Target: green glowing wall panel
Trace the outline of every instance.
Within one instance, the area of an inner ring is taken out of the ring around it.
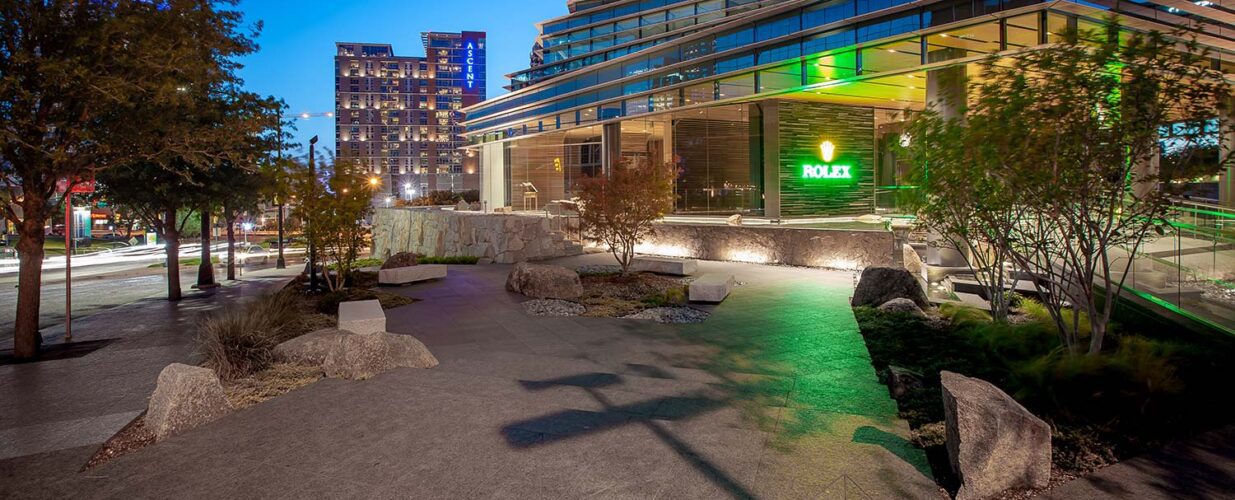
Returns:
[[[872,212],[875,159],[874,112],[872,108],[783,100],[779,104],[779,180],[781,195],[781,217],[851,215],[860,215]],[[819,179],[803,178],[803,165],[849,165],[850,179]],[[831,141],[836,148],[831,162],[826,162],[821,158],[820,143],[825,140]]]

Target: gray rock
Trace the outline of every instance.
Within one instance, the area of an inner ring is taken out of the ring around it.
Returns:
[[[339,342],[333,344],[327,353],[322,366],[324,373],[329,377],[356,380],[366,379],[391,369],[402,367],[417,368],[430,368],[438,365],[438,361],[423,343],[410,336],[385,332],[373,332],[339,336]]]
[[[471,205],[465,201],[461,200],[456,204],[455,209],[457,211],[471,211]]]
[[[509,263],[582,254],[581,247],[564,244],[565,234],[553,229],[546,218],[541,216],[488,213],[478,210],[429,210],[409,208],[380,208],[375,211],[372,225],[373,255],[389,255],[399,252],[412,252],[423,255],[446,256],[470,256],[488,258],[497,263]]]
[[[622,317],[626,319],[635,319],[652,320],[661,323],[681,324],[684,323],[700,323],[706,320],[710,315],[709,313],[688,307],[657,307],[644,310]]]
[[[946,444],[952,467],[960,479],[962,484],[956,496],[958,500],[993,498],[1010,489],[1044,488],[1049,484],[1051,461],[1051,433],[1049,425],[1033,415],[1009,396],[988,382],[947,371],[941,371],[943,401],[945,410]]]
[[[167,437],[218,419],[231,410],[218,376],[210,369],[177,363],[173,363],[164,368],[159,374],[156,387],[150,399],[144,423],[153,432],[157,441]]]
[[[276,359],[282,362],[318,366],[324,363],[327,353],[339,343],[343,335],[353,335],[352,332],[331,328],[327,328],[308,333],[286,341],[276,346],[273,350]]]
[[[383,270],[404,267],[414,266],[418,264],[418,258],[416,254],[409,252],[399,252],[389,257],[379,268]]]
[[[851,301],[852,306],[878,306],[896,298],[906,298],[911,300],[922,309],[931,306],[924,292],[914,277],[907,270],[885,267],[869,267],[863,270]]]
[[[894,399],[899,399],[912,390],[922,388],[922,375],[915,371],[896,366],[889,366],[888,371],[888,382],[890,393]]]
[[[556,299],[535,299],[521,303],[524,309],[527,314],[535,316],[577,316],[583,314],[586,310],[585,306],[579,303]]]
[[[520,262],[514,266],[509,275],[506,284],[506,289],[529,297],[541,299],[549,298],[560,299],[571,299],[579,297],[583,292],[581,281],[577,272],[561,266],[539,265]]]
[[[907,313],[922,317],[926,316],[922,309],[910,299],[906,298],[894,298],[878,306],[879,310],[887,312],[903,313]]]

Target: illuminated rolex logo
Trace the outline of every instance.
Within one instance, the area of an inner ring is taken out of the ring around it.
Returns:
[[[823,140],[820,145],[820,154],[824,164],[804,164],[802,167],[802,179],[852,179],[851,165],[841,164],[832,164],[836,152],[836,148],[835,144],[828,140]]]
[[[821,157],[825,163],[830,163],[834,157],[835,149],[835,145],[831,141],[825,140],[820,145]]]

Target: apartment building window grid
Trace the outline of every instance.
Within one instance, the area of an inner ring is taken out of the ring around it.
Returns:
[[[464,164],[465,155],[458,148],[465,145],[462,108],[485,100],[485,34],[481,32],[444,33],[429,32],[421,34],[425,57],[396,56],[390,44],[338,43],[336,55],[336,153],[340,161],[355,161],[380,182],[381,187],[375,195],[375,203],[386,198],[412,198],[437,189],[456,191],[478,188],[477,168],[467,169]]]

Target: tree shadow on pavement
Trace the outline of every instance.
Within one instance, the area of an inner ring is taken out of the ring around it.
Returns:
[[[705,476],[709,481],[737,498],[754,498],[752,494],[741,484],[667,429],[659,421],[685,419],[724,406],[724,401],[701,396],[687,397],[662,397],[616,406],[597,389],[619,385],[623,382],[619,375],[604,373],[586,373],[546,380],[520,382],[529,392],[564,386],[580,387],[604,407],[604,411],[564,410],[527,420],[512,423],[503,427],[501,432],[510,446],[524,448],[577,437],[625,425],[642,425],[668,446],[681,458]]]

